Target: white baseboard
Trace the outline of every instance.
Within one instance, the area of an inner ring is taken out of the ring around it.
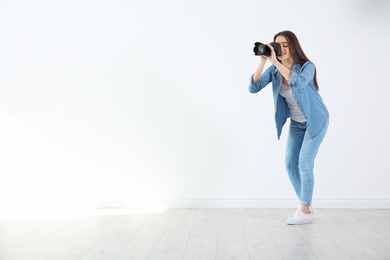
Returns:
[[[0,211],[0,215],[15,213],[35,212],[39,215],[43,212],[68,212],[63,214],[71,214],[67,211],[84,211],[100,209],[111,210],[111,209],[136,212],[160,212],[168,208],[295,208],[299,205],[299,201],[295,199],[267,199],[245,198],[177,198],[167,199],[163,201],[157,201],[145,199],[141,198],[99,198],[88,204],[82,205],[75,207],[56,205],[56,208],[51,205],[42,205],[39,207],[18,207],[15,205],[11,208],[7,208],[1,207]],[[312,206],[317,209],[323,208],[355,209],[390,209],[390,199],[315,199]]]
[[[213,198],[180,198],[168,199],[158,204],[152,205],[144,205],[129,203],[129,200],[124,198],[103,198],[98,200],[98,208],[144,208],[152,207],[177,208],[295,208],[299,205],[299,201],[295,199],[256,199],[240,198],[236,199],[232,198],[227,199]],[[390,209],[390,199],[317,199],[313,201],[313,207],[318,208],[352,208],[383,209]]]

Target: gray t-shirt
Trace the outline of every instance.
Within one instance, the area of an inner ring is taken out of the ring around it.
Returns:
[[[291,119],[298,122],[306,122],[306,119],[300,110],[293,96],[292,95],[291,88],[282,84],[280,91],[280,95],[285,98],[289,108],[291,116]]]

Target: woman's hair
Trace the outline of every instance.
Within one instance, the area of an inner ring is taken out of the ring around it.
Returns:
[[[310,61],[307,57],[302,49],[297,37],[296,36],[293,32],[287,30],[277,33],[274,37],[274,42],[278,36],[284,36],[287,40],[290,52],[290,54],[295,63],[302,64],[306,62],[306,61]],[[318,92],[319,88],[317,81],[316,74],[316,70],[315,68],[314,77],[314,84]]]

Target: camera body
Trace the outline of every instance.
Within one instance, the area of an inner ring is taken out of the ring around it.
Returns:
[[[268,46],[264,44],[259,42],[255,42],[255,46],[253,49],[255,55],[260,56],[270,56],[271,54],[271,50]],[[270,45],[274,48],[276,56],[280,56],[281,54],[281,48],[280,44],[275,42],[271,42]]]

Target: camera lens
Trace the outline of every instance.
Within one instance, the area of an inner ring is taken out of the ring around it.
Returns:
[[[256,42],[254,47],[253,50],[256,56],[270,56],[271,54],[271,49],[266,45],[260,42]],[[275,42],[271,42],[270,45],[273,46],[274,49],[277,57],[281,55],[281,45]]]
[[[270,56],[271,52],[271,51],[268,46],[267,46],[264,44],[260,42],[256,42],[255,45],[254,49],[253,50],[255,54],[255,55],[262,56]]]

